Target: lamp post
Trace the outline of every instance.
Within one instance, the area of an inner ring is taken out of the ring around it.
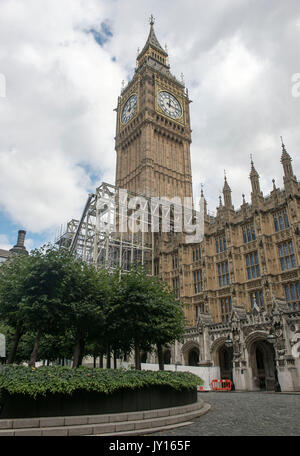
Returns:
[[[275,392],[281,392],[281,389],[280,384],[278,380],[278,374],[276,362],[276,351],[275,353],[276,335],[271,328],[269,333],[267,337],[267,341],[272,345],[273,351],[273,366],[274,370],[275,388]]]

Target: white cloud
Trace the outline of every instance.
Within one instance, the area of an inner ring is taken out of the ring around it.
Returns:
[[[0,234],[0,249],[8,250],[13,247],[9,241],[8,236],[4,234]]]
[[[116,107],[122,79],[132,78],[137,48],[144,46],[148,33],[148,17],[152,12],[156,18],[155,30],[161,45],[168,44],[171,70],[178,77],[182,71],[191,97],[192,145],[192,167],[195,190],[202,181],[210,211],[218,205],[218,194],[223,185],[223,176],[226,169],[235,205],[241,204],[241,194],[250,195],[250,154],[254,154],[255,166],[260,174],[262,187],[265,193],[271,190],[271,180],[274,176],[278,185],[282,185],[282,169],[280,163],[280,135],[282,135],[292,156],[295,174],[299,176],[300,160],[297,156],[300,142],[299,122],[300,100],[291,96],[291,75],[300,71],[297,67],[300,50],[299,29],[300,5],[298,0],[291,0],[288,5],[280,0],[253,2],[249,0],[214,0],[210,2],[195,0],[169,2],[154,0],[150,4],[145,0],[28,0],[2,0],[0,22],[0,71],[6,78],[6,98],[0,98],[0,207],[13,221],[36,233],[51,233],[66,220],[79,217],[87,195],[102,180],[114,182],[115,155],[114,146]],[[101,48],[87,30],[94,29],[100,31],[104,21],[110,24],[113,35]]]
[[[226,40],[219,41],[213,49],[209,50],[208,54],[204,56],[203,61],[209,62],[209,69],[211,70],[206,72],[205,77],[202,82],[203,89],[210,92],[214,92],[215,96],[222,99],[240,98],[250,94],[257,79],[267,64],[260,61],[256,56],[252,55],[238,36],[233,36]]]

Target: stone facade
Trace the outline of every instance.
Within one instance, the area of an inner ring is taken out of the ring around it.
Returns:
[[[160,46],[155,36],[152,23],[147,43],[137,59],[137,65],[133,79],[129,83],[123,90],[118,100],[116,136],[116,146],[117,159],[116,166],[116,186],[134,193],[141,193],[147,196],[165,196],[169,198],[176,196],[183,198],[192,196],[192,184],[190,150],[191,136],[189,112],[189,99],[183,83],[179,82],[170,72],[167,60],[167,54]],[[168,92],[178,100],[182,109],[181,116],[171,117],[165,114],[158,101],[158,95],[162,92]],[[136,97],[136,104],[127,110],[128,116],[122,119],[122,115],[127,103],[132,97]]]
[[[242,205],[236,211],[232,203],[231,189],[225,176],[223,194],[215,217],[209,215],[205,201],[204,238],[200,243],[187,244],[184,240],[182,233],[163,233],[155,237],[155,274],[159,276],[173,288],[177,296],[185,305],[185,315],[188,325],[183,343],[165,348],[165,359],[167,363],[220,367],[221,378],[231,378],[237,389],[268,389],[299,390],[300,366],[299,362],[300,337],[300,186],[293,173],[292,160],[282,141],[283,189],[277,188],[274,179],[271,193],[265,197],[260,188],[259,175],[251,158],[250,180],[251,184],[251,203],[246,202],[244,195]],[[117,112],[116,150],[117,154],[116,186],[149,196],[183,197],[192,196],[192,186],[190,152],[191,137],[188,93],[183,84],[170,73],[166,52],[162,49],[155,36],[152,21],[149,36],[145,46],[138,56],[135,74],[119,98]],[[181,117],[176,119],[176,115],[159,104],[160,92],[171,94],[167,107],[172,105],[173,95],[181,106]],[[131,99],[136,100],[132,108],[127,109],[128,117],[122,118]],[[154,355],[148,355],[147,361],[156,362]],[[275,334],[274,345],[269,342]]]

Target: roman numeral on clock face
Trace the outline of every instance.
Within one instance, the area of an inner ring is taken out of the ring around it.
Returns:
[[[175,97],[175,96],[170,93],[165,91],[161,91],[158,96],[158,102],[160,107],[163,111],[166,114],[170,117],[175,119],[180,118],[182,114],[182,110],[181,106],[179,102]]]
[[[126,102],[123,108],[121,116],[121,120],[123,124],[125,124],[132,118],[135,113],[137,109],[137,101],[138,99],[136,94],[132,94]]]

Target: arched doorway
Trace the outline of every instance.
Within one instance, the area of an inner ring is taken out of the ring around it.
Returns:
[[[171,358],[171,353],[170,349],[165,349],[163,353],[164,364],[170,364]]]
[[[147,363],[147,352],[143,351],[141,354],[141,363]]]
[[[225,380],[226,379],[231,380],[233,384],[233,381],[233,348],[231,347],[227,347],[224,345],[220,347],[219,352],[220,377]]]
[[[250,354],[250,363],[252,368],[253,376],[254,383],[257,388],[262,391],[276,391],[280,390],[280,386],[278,382],[276,365],[275,362],[275,354],[273,346],[266,340],[257,340],[252,343]]]
[[[189,366],[198,366],[200,358],[200,351],[199,344],[195,341],[188,341],[182,346],[181,350],[183,357],[184,365]]]
[[[199,360],[199,350],[195,347],[191,349],[188,354],[188,365],[191,366],[198,366]]]

